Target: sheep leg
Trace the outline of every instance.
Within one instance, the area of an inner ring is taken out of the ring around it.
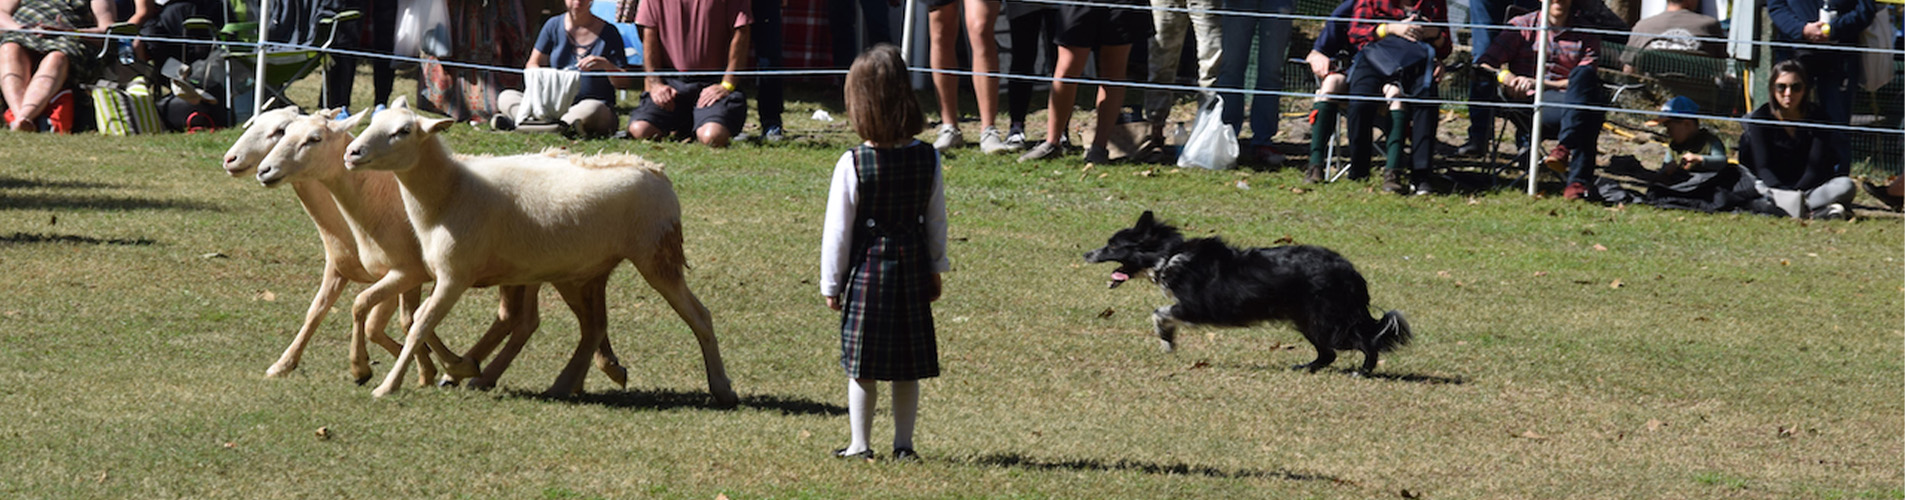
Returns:
[[[401,352],[401,346],[385,334],[385,328],[388,323],[388,314],[373,311],[370,332],[371,339],[395,356]],[[406,331],[408,330],[421,296],[421,286],[404,291],[399,297],[397,302],[400,306],[399,325]],[[416,360],[419,365],[418,386],[427,387],[437,380],[437,370],[435,365],[427,354],[418,355]],[[364,382],[360,380],[360,385]]]
[[[604,325],[604,333],[594,357],[595,366],[621,388],[627,388],[627,370],[622,366],[614,352],[606,332],[606,325]]]
[[[635,260],[636,267],[644,278],[669,304],[693,331],[700,345],[710,391],[717,405],[726,407],[738,404],[738,397],[731,388],[731,383],[726,373],[712,324],[711,314],[687,286],[682,270],[686,267],[682,251],[680,230],[678,225],[664,237],[652,258]]]
[[[402,349],[382,384],[373,391],[373,396],[378,397],[386,396],[399,390],[401,380],[413,357],[418,354],[416,350],[426,335],[434,335],[434,329],[450,312],[462,294],[467,291],[469,285],[450,277],[440,277],[433,292],[421,305],[415,315]]]
[[[367,349],[366,336],[379,338],[378,344],[390,348],[401,348],[381,333],[381,329],[387,325],[387,321],[378,321],[379,318],[388,318],[399,305],[394,299],[372,304],[369,314],[372,322],[367,330],[374,333],[367,335],[353,328],[350,341],[349,355],[350,371],[354,382],[359,385],[365,384],[373,376]]]
[[[367,311],[360,311],[366,300],[378,302],[392,299],[391,295],[414,289],[419,289],[425,280],[423,276],[416,276],[397,270],[393,270],[358,295],[358,305],[353,309],[356,316],[356,325],[361,328],[365,324]],[[423,339],[431,351],[435,352],[447,372],[454,378],[459,379],[477,376],[479,372],[474,363],[463,359],[441,342],[439,337],[433,331]],[[424,351],[424,355],[429,355],[429,351]],[[430,372],[433,380],[435,374]],[[406,316],[414,316],[414,312]]]
[[[265,373],[267,377],[277,377],[282,376],[297,368],[301,360],[301,355],[329,309],[341,295],[346,278],[341,274],[336,266],[328,260],[320,282],[320,286],[306,314],[305,319],[294,339],[281,356]]]
[[[499,305],[499,319],[504,316],[510,316],[511,330],[500,330],[498,325],[493,324],[490,332],[474,346],[466,357],[481,359],[488,356],[488,351],[494,349],[504,333],[508,333],[508,341],[497,355],[483,366],[483,374],[469,382],[470,387],[485,389],[493,387],[508,368],[534,331],[539,327],[538,285],[500,287],[499,293],[503,303]]]
[[[604,274],[579,282],[557,283],[556,289],[577,317],[581,337],[570,360],[544,395],[550,397],[561,397],[580,392],[589,367],[589,361],[600,346],[606,330],[606,282],[611,273]]]

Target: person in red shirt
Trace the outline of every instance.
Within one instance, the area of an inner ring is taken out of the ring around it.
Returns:
[[[1440,27],[1432,24],[1448,22],[1445,0],[1357,0],[1349,33],[1350,43],[1358,48],[1350,73],[1348,94],[1352,96],[1381,97],[1384,84],[1395,83],[1402,87],[1404,98],[1433,99],[1438,97],[1434,79],[1440,69],[1440,60],[1451,53],[1452,45]],[[1410,104],[1391,112],[1392,127],[1389,133],[1388,163],[1383,174],[1383,190],[1398,194],[1427,194],[1432,191],[1428,182],[1434,149],[1438,106],[1431,104]],[[1356,98],[1349,106],[1350,177],[1366,178],[1372,155],[1372,121],[1384,103],[1378,100]],[[1413,147],[1410,162],[1413,191],[1402,176],[1402,138],[1406,129]]]
[[[750,52],[752,15],[750,0],[642,1],[637,8],[636,23],[641,30],[646,67],[653,71],[725,71],[725,75],[713,76],[647,77],[641,101],[631,114],[628,126],[629,136],[639,139],[664,138],[668,136],[693,134],[697,141],[711,147],[725,147],[744,124],[747,112],[745,96],[737,90],[735,73],[746,68],[747,57]]]
[[[1552,0],[1547,14],[1550,31],[1544,35],[1532,30],[1509,30],[1497,36],[1480,59],[1479,64],[1494,75],[1501,84],[1504,99],[1528,100],[1538,91],[1543,92],[1543,103],[1555,103],[1606,106],[1602,84],[1596,71],[1596,62],[1602,56],[1600,36],[1571,29],[1569,22],[1575,13],[1572,0]],[[1544,130],[1558,130],[1559,143],[1543,161],[1550,169],[1567,171],[1567,185],[1562,194],[1569,200],[1581,199],[1587,195],[1596,175],[1597,143],[1605,118],[1605,112],[1570,108],[1540,110]],[[1536,82],[1537,43],[1548,45],[1546,79]],[[1531,12],[1511,19],[1510,26],[1529,28],[1538,26],[1540,13]]]

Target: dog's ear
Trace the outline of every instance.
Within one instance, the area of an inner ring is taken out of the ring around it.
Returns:
[[[1146,210],[1140,216],[1134,227],[1143,228],[1151,226],[1155,224],[1154,216],[1152,211]]]

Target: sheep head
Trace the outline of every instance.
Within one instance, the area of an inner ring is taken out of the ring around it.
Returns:
[[[344,120],[333,119],[342,109],[336,109],[294,119],[284,127],[283,136],[261,162],[258,168],[257,178],[265,187],[274,187],[285,181],[314,180],[342,173],[344,151],[351,140],[350,130],[356,126],[365,113],[360,113]]]
[[[351,143],[345,154],[346,167],[352,170],[362,169],[388,171],[406,170],[416,165],[426,147],[439,147],[434,144],[437,134],[449,128],[455,121],[451,119],[430,119],[417,115],[409,106],[405,98],[399,97],[384,111],[372,118],[369,127]]]
[[[302,115],[297,108],[288,106],[264,112],[254,116],[246,123],[244,132],[223,156],[223,168],[231,177],[241,177],[256,169],[262,160],[281,139],[285,128],[292,120]]]

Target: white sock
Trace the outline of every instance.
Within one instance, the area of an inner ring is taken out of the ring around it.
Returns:
[[[868,437],[875,407],[875,399],[877,395],[877,382],[870,379],[850,379],[848,386],[851,444],[841,453],[846,454],[855,454],[869,450]]]
[[[914,448],[913,435],[919,407],[919,382],[914,380],[892,382],[892,390],[894,421],[894,433],[893,445],[895,449],[904,448],[910,449]]]

